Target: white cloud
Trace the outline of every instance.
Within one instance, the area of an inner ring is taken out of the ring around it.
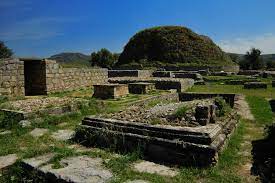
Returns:
[[[0,30],[0,36],[1,40],[7,41],[24,40],[37,40],[44,39],[52,37],[61,36],[63,35],[62,29],[63,28],[59,26],[63,23],[73,22],[79,20],[75,18],[52,17],[37,17],[39,18],[35,18],[24,20],[26,21],[17,22],[9,26],[7,26]]]
[[[275,35],[270,33],[259,36],[242,38],[237,38],[230,40],[223,40],[219,42],[218,41],[218,45],[226,52],[239,53],[245,53],[250,49],[253,47],[254,47],[261,50],[264,54],[275,53]]]

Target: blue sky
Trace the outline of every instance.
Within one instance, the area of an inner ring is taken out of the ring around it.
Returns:
[[[45,57],[62,52],[80,52],[88,54],[103,47],[107,48],[115,52],[121,52],[124,46],[132,35],[142,29],[154,26],[167,25],[177,25],[189,27],[197,33],[206,35],[213,39],[220,47],[226,51],[243,53],[253,46],[259,48],[265,53],[275,53],[275,13],[274,9],[275,5],[275,0],[80,0],[76,1],[70,0],[50,0],[46,1],[38,0],[0,0],[0,40],[5,41],[8,46],[13,49],[17,56],[34,56]]]

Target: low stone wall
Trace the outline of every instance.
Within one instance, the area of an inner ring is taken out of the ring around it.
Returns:
[[[24,62],[23,62],[18,59],[7,59],[3,61],[0,61],[0,95],[15,96],[21,96],[25,94],[24,83]]]
[[[94,85],[99,84],[103,84],[107,83],[108,77],[108,70],[106,69],[98,69],[76,68],[63,68],[58,64],[54,61],[50,60],[46,60],[46,77],[47,93],[60,92],[60,91],[71,90],[88,87],[92,87]]]
[[[94,85],[94,92],[93,97],[97,98],[106,99],[110,99],[108,98],[114,99],[122,97],[128,95],[129,93],[128,85],[124,84],[105,84],[101,85]]]
[[[108,76],[109,78],[116,77],[137,77],[144,78],[151,77],[153,72],[152,70],[109,70],[108,72]]]
[[[235,99],[236,94],[224,94],[212,93],[214,94],[208,93],[199,93],[189,92],[185,92],[183,93],[179,93],[179,100],[182,101],[191,101],[197,99],[205,99],[209,98],[220,97],[224,98],[224,99],[232,108],[234,107]]]
[[[253,75],[262,74],[263,72],[264,71],[254,70],[242,70],[238,72],[238,75]]]
[[[244,83],[244,89],[266,89],[267,88],[267,84],[262,82],[246,82],[248,83]]]
[[[152,73],[153,77],[168,77],[168,78],[172,77],[172,72],[170,71],[155,71],[154,73],[153,71],[153,75]]]
[[[172,67],[168,66],[164,67],[166,71],[167,70],[176,71],[180,70],[189,71],[206,70],[208,70],[212,72],[217,71],[231,72],[235,72],[235,73],[239,72],[239,66],[235,65],[237,66],[174,66]]]
[[[174,78],[190,78],[196,80],[203,80],[202,76],[200,74],[196,73],[175,73],[173,74]]]
[[[123,78],[109,78],[108,82],[113,83],[126,84],[133,83],[144,82],[155,83],[155,85],[156,89],[165,90],[175,89],[179,92],[182,92],[188,89],[194,85],[194,81],[193,79],[173,78],[147,78],[127,77]]]

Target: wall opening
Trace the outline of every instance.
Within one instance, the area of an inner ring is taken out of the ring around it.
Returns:
[[[25,94],[26,96],[41,95],[45,95],[47,94],[46,85],[46,65],[44,61],[38,60],[29,60],[27,61],[23,60],[24,62],[24,67],[25,87]]]

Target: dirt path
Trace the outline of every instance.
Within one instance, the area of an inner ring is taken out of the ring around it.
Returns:
[[[236,96],[235,106],[234,107],[237,111],[238,114],[244,119],[251,120],[255,120],[254,116],[253,115],[250,110],[249,106],[245,99],[245,96],[243,95],[240,95]]]
[[[236,108],[238,112],[238,113],[244,120],[245,124],[245,135],[243,136],[243,140],[241,144],[239,154],[243,157],[244,161],[242,163],[238,168],[237,166],[238,174],[245,179],[243,180],[248,183],[253,182],[260,182],[259,178],[258,177],[251,174],[251,169],[253,161],[253,158],[251,153],[252,147],[252,141],[256,140],[262,137],[264,129],[261,127],[256,126],[254,117],[250,110],[248,103],[246,101],[244,96],[238,96],[237,104]]]

